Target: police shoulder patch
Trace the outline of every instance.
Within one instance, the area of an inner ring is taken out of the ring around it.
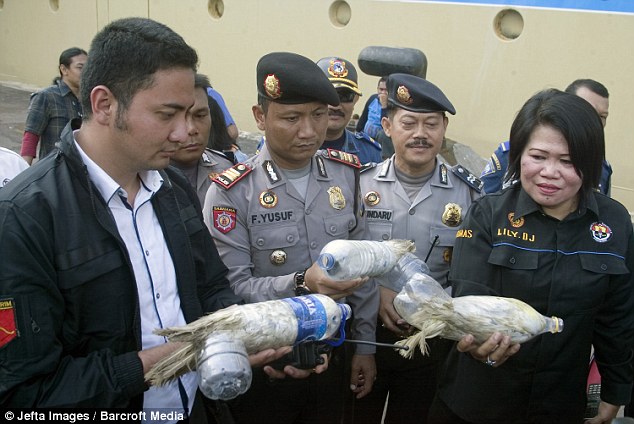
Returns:
[[[333,149],[327,149],[327,153],[326,158],[342,163],[355,168],[360,168],[361,164],[357,156],[353,154]]]
[[[481,180],[476,177],[476,176],[461,165],[457,165],[452,168],[452,172],[473,189],[479,193],[483,189],[483,184]]]
[[[365,133],[363,132],[355,132],[354,134],[355,138],[356,138],[367,143],[371,145],[375,148],[381,152],[382,148],[381,144]]]
[[[251,172],[252,168],[244,164],[239,163],[217,175],[211,180],[216,183],[222,187],[228,189]]]

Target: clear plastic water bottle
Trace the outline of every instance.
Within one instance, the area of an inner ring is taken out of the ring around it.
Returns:
[[[240,339],[232,337],[229,332],[220,331],[210,334],[198,358],[197,371],[198,371],[199,387],[206,397],[216,400],[230,400],[244,393],[249,389],[252,379],[252,372],[244,343]]]
[[[399,293],[414,274],[419,273],[429,275],[430,270],[425,262],[412,253],[405,253],[400,259],[394,267],[389,271],[375,278],[379,285]]]

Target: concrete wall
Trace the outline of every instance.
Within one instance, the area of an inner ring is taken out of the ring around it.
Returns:
[[[359,52],[368,45],[417,48],[425,53],[429,62],[427,78],[441,87],[456,106],[458,114],[449,121],[448,137],[469,145],[483,157],[488,157],[498,143],[506,139],[513,118],[525,100],[538,90],[548,87],[562,88],[578,77],[594,78],[604,83],[611,92],[610,116],[606,130],[607,156],[614,169],[613,196],[634,212],[634,178],[628,157],[634,157],[630,116],[634,108],[634,85],[629,81],[634,73],[634,56],[629,53],[634,34],[634,14],[626,13],[549,9],[520,6],[512,7],[524,21],[520,36],[513,40],[504,40],[496,32],[496,16],[509,7],[502,5],[472,5],[420,1],[364,0],[0,0],[0,80],[39,86],[47,86],[56,73],[58,55],[63,49],[75,45],[88,49],[92,36],[109,21],[126,16],[145,16],[164,22],[182,35],[200,54],[200,71],[209,75],[214,86],[223,94],[241,130],[256,131],[251,112],[255,97],[255,64],[263,54],[273,51],[295,51],[316,60],[324,56],[339,55],[356,63]],[[375,91],[377,76],[360,75],[360,87],[368,96]],[[512,0],[513,4],[539,4],[545,2]],[[357,106],[359,114],[365,100],[363,96]],[[620,0],[607,0],[603,4],[624,3]]]

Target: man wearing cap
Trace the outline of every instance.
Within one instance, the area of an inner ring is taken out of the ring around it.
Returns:
[[[228,278],[234,291],[249,303],[295,296],[310,291],[345,300],[353,309],[354,318],[348,338],[373,342],[378,308],[378,294],[374,285],[365,278],[336,282],[328,278],[315,262],[325,244],[335,239],[363,239],[366,234],[366,223],[358,187],[360,163],[355,155],[334,150],[318,151],[324,139],[328,125],[328,104],[339,105],[339,98],[334,87],[315,63],[300,55],[284,52],[265,55],[257,64],[258,103],[252,109],[258,127],[266,135],[266,142],[259,154],[217,176],[207,194],[203,212],[222,259],[229,269]],[[317,366],[314,373],[286,365],[277,375],[295,377],[272,381],[260,371],[254,370],[253,382],[248,392],[229,403],[237,423],[273,422],[278,423],[311,422],[340,422],[345,386],[354,385],[358,394],[363,395],[370,391],[375,374],[374,346],[358,345],[353,357],[351,377],[344,375],[344,362],[336,348],[326,366]]]
[[[456,231],[472,201],[480,195],[480,182],[462,166],[451,167],[444,163],[439,155],[448,123],[446,113],[455,114],[454,107],[440,89],[430,82],[419,77],[405,74],[391,74],[387,80],[388,94],[387,116],[382,118],[382,125],[386,134],[393,139],[395,154],[384,162],[365,167],[361,177],[361,186],[371,240],[410,239],[416,243],[415,254],[429,265],[431,276],[446,288]],[[381,349],[376,353],[377,379],[370,395],[356,402],[354,413],[355,423],[380,422],[386,397],[390,392],[385,423],[425,422],[427,412],[436,391],[436,375],[439,364],[448,348],[435,339],[430,345],[431,356],[424,356],[417,352],[413,360],[402,358],[395,350]],[[408,327],[393,308],[394,291],[381,287],[377,341],[392,343],[407,335]]]
[[[332,83],[338,94],[340,102],[338,106],[328,105],[328,128],[322,149],[334,149],[339,150],[357,155],[362,164],[382,161],[381,150],[381,145],[363,132],[353,133],[345,128],[350,121],[355,105],[362,94],[358,87],[357,80],[357,71],[351,62],[338,57],[327,57],[319,60],[317,64]]]

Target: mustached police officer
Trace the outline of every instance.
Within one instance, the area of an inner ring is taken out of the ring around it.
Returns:
[[[393,141],[395,154],[384,162],[367,167],[362,171],[361,184],[371,240],[410,239],[416,243],[416,255],[427,262],[432,277],[446,287],[456,231],[473,199],[479,197],[480,182],[462,166],[449,167],[439,155],[448,124],[447,113],[455,114],[454,107],[441,90],[429,81],[408,74],[391,74],[387,80],[388,94],[388,111],[382,122],[383,130]],[[377,352],[377,378],[371,395],[356,402],[354,418],[357,423],[380,422],[386,397],[390,392],[385,423],[407,423],[414,419],[423,423],[436,390],[436,370],[445,350],[443,346],[431,344],[431,358],[417,353],[413,360],[403,358],[394,350],[382,349]],[[406,333],[406,325],[393,308],[392,303],[396,293],[381,286],[380,323],[377,329],[377,341],[394,343]]]

